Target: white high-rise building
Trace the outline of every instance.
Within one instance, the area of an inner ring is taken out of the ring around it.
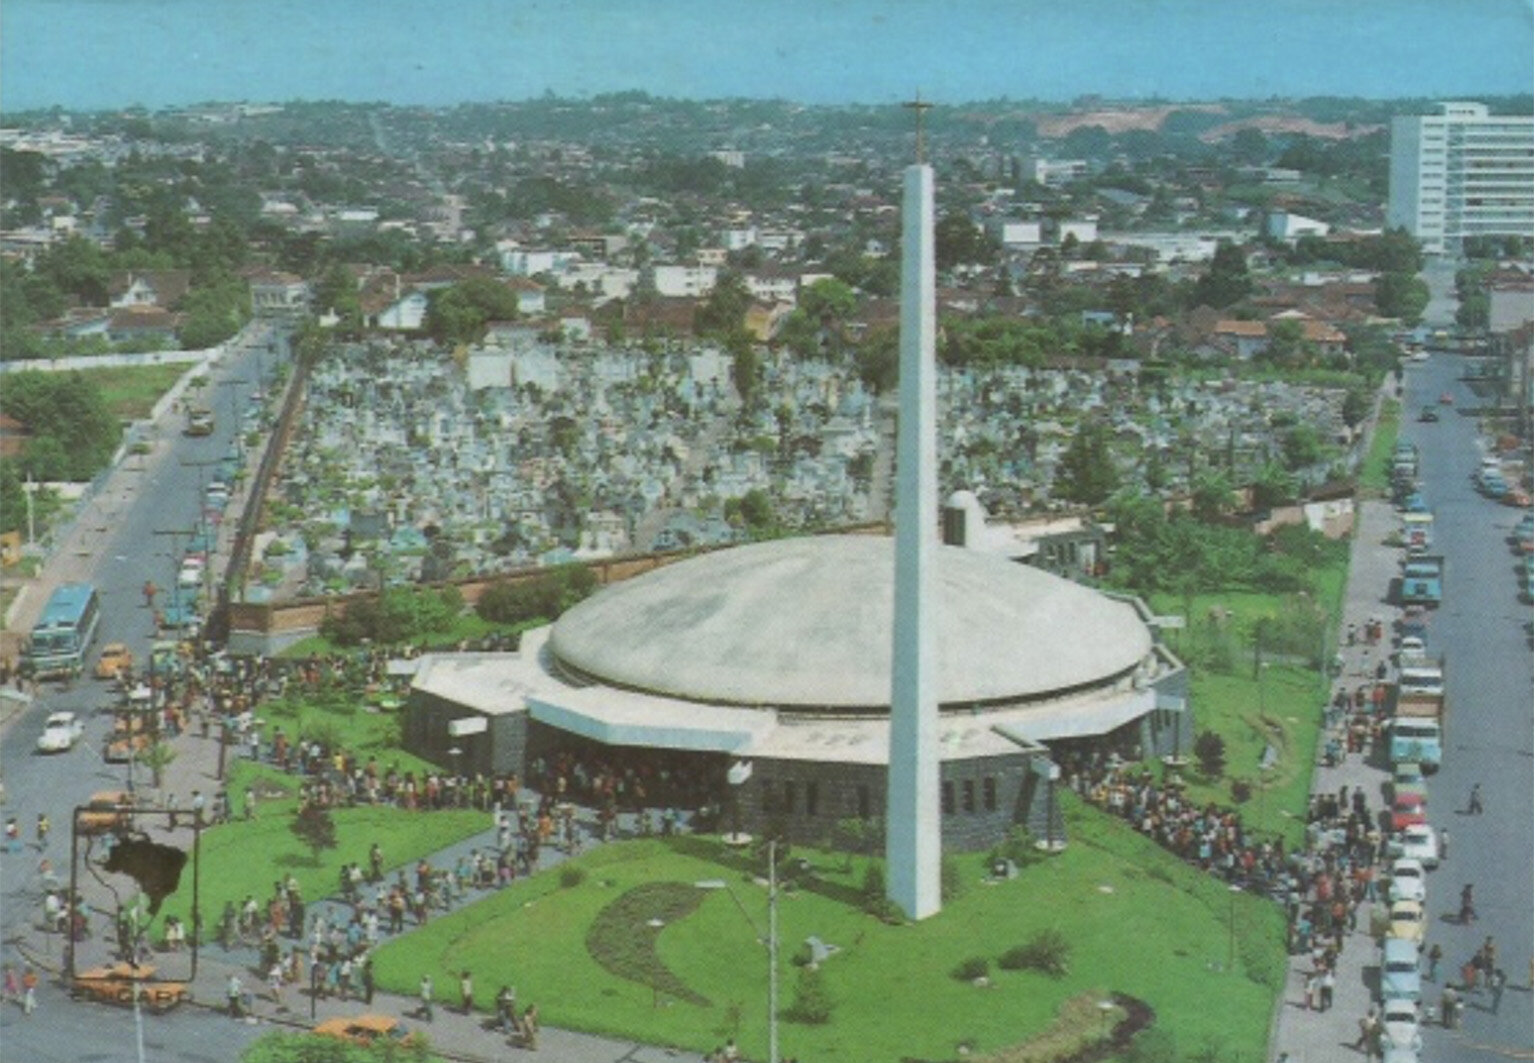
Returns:
[[[1469,102],[1442,103],[1438,115],[1398,117],[1392,121],[1390,183],[1387,221],[1391,227],[1405,227],[1431,254],[1455,251],[1466,236],[1535,236],[1535,120],[1530,116],[1492,116],[1484,104]]]

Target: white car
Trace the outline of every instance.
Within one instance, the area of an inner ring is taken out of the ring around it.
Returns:
[[[51,753],[68,751],[83,736],[84,724],[71,712],[55,712],[46,719],[44,731],[37,741],[37,748],[40,752]]]
[[[1415,859],[1404,857],[1396,860],[1392,865],[1389,887],[1389,894],[1391,901],[1409,900],[1422,903],[1426,895],[1426,870],[1421,862]]]
[[[1387,847],[1391,857],[1417,860],[1426,869],[1432,869],[1438,866],[1439,861],[1437,837],[1433,828],[1427,824],[1417,824],[1406,827],[1394,836]]]
[[[1421,1052],[1422,1042],[1417,1009],[1411,1002],[1403,1000],[1394,1000],[1386,1002],[1381,1016],[1384,1046]]]
[[[203,580],[203,563],[189,559],[183,563],[178,575],[178,584],[182,587],[199,587]]]

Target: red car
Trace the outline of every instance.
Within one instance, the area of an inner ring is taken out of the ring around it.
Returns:
[[[1420,794],[1408,792],[1397,795],[1392,804],[1392,831],[1400,831],[1409,826],[1425,824],[1427,820],[1425,798]]]
[[[1454,399],[1452,393],[1446,392],[1441,394],[1438,401],[1441,405],[1448,406],[1452,406],[1454,403]]]

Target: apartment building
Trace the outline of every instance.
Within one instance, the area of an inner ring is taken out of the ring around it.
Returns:
[[[1394,117],[1392,124],[1388,225],[1407,228],[1430,253],[1456,252],[1464,238],[1478,236],[1532,236],[1535,232],[1535,123],[1530,116],[1493,116],[1483,103],[1446,101],[1435,115]]]

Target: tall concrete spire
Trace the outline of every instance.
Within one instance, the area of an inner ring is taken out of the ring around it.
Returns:
[[[912,919],[923,919],[941,908],[938,727],[935,595],[931,586],[932,556],[937,547],[934,201],[932,168],[920,162],[904,171],[902,244],[903,248],[900,332],[900,364],[891,722],[887,798],[887,896]]]

